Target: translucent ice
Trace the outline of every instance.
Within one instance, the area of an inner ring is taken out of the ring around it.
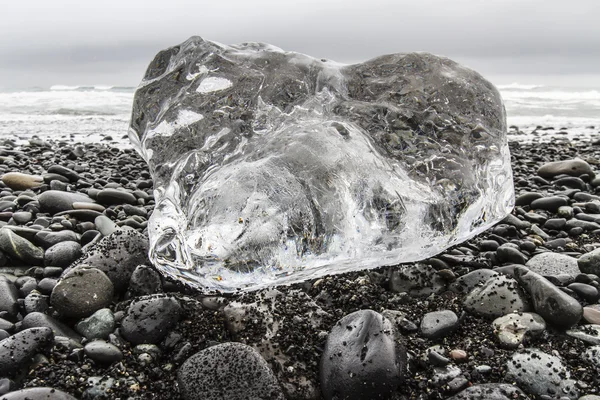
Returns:
[[[498,91],[480,75],[448,59],[424,53],[386,55],[356,65],[343,65],[283,50],[267,44],[251,43],[227,46],[194,37],[180,45],[160,52],[152,61],[135,96],[130,132],[132,142],[148,163],[154,179],[156,206],[149,223],[150,258],[161,271],[201,290],[229,292],[285,284],[324,275],[425,259],[481,232],[504,217],[513,207],[513,191],[504,108]]]

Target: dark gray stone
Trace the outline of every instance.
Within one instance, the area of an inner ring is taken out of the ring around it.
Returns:
[[[534,200],[529,206],[533,209],[540,209],[555,212],[557,211],[559,207],[568,205],[568,201],[565,198],[557,196],[549,196],[551,197],[546,197]]]
[[[79,242],[79,238],[77,234],[70,230],[64,230],[56,232],[50,231],[41,231],[37,232],[34,239],[35,243],[46,249],[58,243],[64,242],[68,241]]]
[[[81,266],[65,273],[52,292],[50,300],[52,304],[60,314],[66,317],[79,318],[88,316],[100,309],[108,306],[112,301],[114,290],[112,282],[108,278],[101,270],[94,268],[86,268]]]
[[[162,285],[162,281],[159,273],[154,268],[143,265],[139,265],[134,271],[131,277],[128,289],[128,292],[131,297],[137,296],[141,296],[159,293],[163,292]]]
[[[442,310],[425,314],[420,325],[421,332],[423,337],[431,339],[438,339],[447,335],[457,329],[459,324],[457,315],[453,311],[447,310]]]
[[[19,294],[18,296],[18,291],[14,284],[5,277],[0,275],[0,311],[6,311],[12,318],[16,317],[19,311],[18,302]]]
[[[320,374],[321,389],[323,396],[326,400],[341,398],[349,400],[371,398],[387,398],[395,389],[403,375],[406,359],[405,351],[395,341],[395,331],[392,323],[377,312],[370,310],[360,310],[346,316],[336,323],[329,333],[321,359]]]
[[[275,376],[267,363],[257,351],[251,347],[238,342],[228,342],[207,348],[192,356],[178,369],[178,381],[184,400],[245,400],[249,399],[264,400],[284,400],[284,395]]]
[[[26,239],[16,234],[9,229],[1,228],[0,231],[0,249],[8,255],[29,264],[36,265],[40,265],[43,261],[43,257],[44,255],[43,250],[36,246]]]
[[[103,238],[81,258],[71,266],[72,268],[78,265],[88,265],[103,271],[109,278],[113,284],[117,292],[121,292],[126,289],[133,272],[138,265],[150,264],[147,256],[148,250],[148,240],[145,236],[134,230],[118,230],[108,236]]]
[[[173,326],[178,322],[182,312],[180,304],[175,298],[162,295],[157,295],[153,296],[146,296],[135,300],[129,307],[126,316],[121,323],[121,333],[123,337],[134,345],[144,343],[155,344],[161,341]]]
[[[537,174],[543,178],[550,179],[562,174],[578,177],[579,175],[587,174],[592,177],[595,175],[591,167],[586,161],[579,159],[550,162],[545,164],[538,169]]]
[[[600,275],[600,248],[599,248],[587,253],[586,253],[579,257],[577,261],[580,272],[591,274]]]
[[[55,214],[63,211],[72,210],[74,202],[96,202],[86,195],[79,193],[68,192],[53,190],[49,190],[42,193],[37,197],[40,204],[40,211],[46,213]]]
[[[102,204],[110,206],[110,205],[133,204],[137,204],[137,200],[135,196],[131,193],[125,190],[108,188],[100,191],[97,195],[97,201]]]
[[[75,171],[69,168],[59,165],[53,165],[48,168],[48,173],[53,173],[58,174],[65,177],[71,182],[77,182],[79,179],[79,174]]]
[[[390,268],[391,275],[390,280],[390,290],[399,293],[407,293],[413,296],[428,296],[433,293],[439,293],[445,288],[446,282],[439,276],[434,268],[425,264],[415,264],[413,265],[402,265]]]
[[[44,346],[52,342],[54,336],[52,330],[48,328],[33,328],[23,330],[0,342],[0,376],[16,371],[27,362]]]
[[[575,299],[562,291],[544,277],[522,266],[515,267],[515,277],[530,295],[533,308],[547,323],[558,327],[567,329],[578,323],[583,314],[583,309],[580,303]]]
[[[96,340],[86,344],[84,347],[84,351],[87,356],[97,362],[110,364],[111,363],[121,361],[123,358],[123,354],[119,348],[105,341],[101,340]]]
[[[516,281],[512,278],[500,274],[489,279],[481,286],[474,288],[466,297],[464,301],[465,310],[476,315],[489,318],[496,318],[514,311],[530,311],[530,305],[528,300]]]
[[[45,251],[44,258],[45,265],[48,266],[67,267],[82,255],[81,246],[79,243],[71,241],[58,243],[50,247]]]
[[[498,275],[496,271],[488,269],[478,269],[470,272],[457,278],[456,281],[449,285],[449,289],[457,293],[468,293],[476,287],[477,285],[482,284],[489,279]]]
[[[22,322],[22,328],[25,329],[39,327],[45,327],[49,328],[53,331],[55,336],[59,336],[71,338],[77,342],[81,342],[82,337],[66,325],[57,320],[51,316],[48,315],[41,312],[32,312],[25,316]]]
[[[78,322],[75,329],[88,340],[97,339],[106,339],[114,330],[116,322],[113,314],[111,310],[107,308],[104,308],[97,311],[89,317]]]

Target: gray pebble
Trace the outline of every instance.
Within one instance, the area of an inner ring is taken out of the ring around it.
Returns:
[[[87,356],[97,362],[109,364],[115,362],[121,361],[123,358],[123,354],[119,348],[105,341],[101,340],[96,340],[86,344],[84,347],[84,351]]]
[[[52,304],[61,315],[76,318],[87,317],[99,309],[107,307],[112,301],[114,291],[112,283],[104,273],[98,269],[92,268],[79,267],[66,272],[52,292],[50,300]]]
[[[44,346],[52,342],[53,336],[52,330],[48,328],[33,328],[23,330],[8,338],[0,342],[0,376],[13,371],[23,366],[27,362]]]
[[[453,311],[447,310],[443,310],[441,311],[436,311],[425,314],[421,322],[420,327],[423,337],[430,339],[438,339],[447,335],[458,328],[458,317]]]
[[[78,322],[75,327],[78,332],[88,340],[97,339],[106,339],[114,330],[116,322],[113,314],[111,310],[107,308],[104,308],[97,311],[89,317]]]

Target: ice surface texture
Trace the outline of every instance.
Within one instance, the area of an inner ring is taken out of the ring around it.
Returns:
[[[478,74],[446,58],[423,53],[385,55],[360,64],[344,65],[282,50],[264,43],[248,43],[226,46],[194,36],[182,44],[160,52],[151,63],[135,95],[129,137],[148,163],[154,179],[156,206],[149,223],[150,258],[162,272],[206,292],[264,288],[331,274],[425,259],[475,235],[504,217],[513,208],[513,188],[503,103],[497,89]]]

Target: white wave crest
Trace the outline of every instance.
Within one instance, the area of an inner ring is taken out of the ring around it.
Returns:
[[[519,83],[514,82],[514,83],[502,85],[497,85],[498,90],[531,90],[543,87],[542,85],[521,84]]]

